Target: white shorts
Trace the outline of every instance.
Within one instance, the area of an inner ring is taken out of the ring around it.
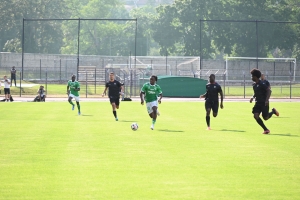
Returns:
[[[146,107],[147,107],[148,114],[151,114],[153,111],[152,107],[154,106],[158,107],[158,102],[156,101],[158,100],[146,103]]]
[[[69,96],[70,97],[75,99],[77,103],[78,101],[79,103],[80,97],[78,96],[76,96],[70,93]]]

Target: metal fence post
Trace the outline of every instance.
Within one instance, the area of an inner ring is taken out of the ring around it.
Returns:
[[[42,66],[41,62],[41,58],[40,60],[40,81],[42,79],[41,76],[42,77],[41,73],[42,69],[41,64]]]
[[[47,85],[48,77],[47,68],[46,71],[46,94],[49,94],[47,93],[48,89],[47,91]]]
[[[225,73],[223,73],[223,80],[224,86],[223,85],[224,89],[223,95],[225,99],[226,84],[225,77]]]
[[[60,60],[60,82],[61,80],[61,58]]]
[[[167,70],[168,58],[168,52],[166,50],[166,75],[169,75],[167,74]]]
[[[20,71],[20,98],[22,94],[21,86],[22,76],[22,71]]]
[[[292,97],[292,74],[290,70],[290,100]]]
[[[86,73],[86,99],[87,97],[87,83],[88,85],[87,80],[87,71],[85,71]]]
[[[244,100],[245,98],[245,72],[243,72],[244,82]]]
[[[94,88],[95,95],[96,93],[96,80],[97,82],[96,77],[96,67],[95,70],[95,75],[94,73],[95,80],[95,84],[94,82],[95,86],[95,90]]]

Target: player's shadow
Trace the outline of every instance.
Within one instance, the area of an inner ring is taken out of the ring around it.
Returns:
[[[219,131],[233,132],[245,132],[247,131],[239,130],[231,130],[227,129],[223,129]]]
[[[158,131],[167,132],[185,132],[180,130],[176,130],[162,129],[158,129]]]
[[[272,133],[269,135],[277,136],[281,136],[294,137],[300,137],[297,135],[293,135],[289,133],[285,134],[272,134]]]
[[[83,116],[90,117],[94,115],[81,114],[81,116]]]
[[[120,122],[129,122],[133,123],[136,122],[137,123],[139,121],[135,121],[125,120],[120,120]]]

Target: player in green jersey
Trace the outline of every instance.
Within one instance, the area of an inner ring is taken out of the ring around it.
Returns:
[[[150,78],[150,82],[144,84],[142,88],[141,89],[140,96],[141,100],[141,104],[144,105],[144,100],[145,98],[148,113],[149,115],[152,119],[152,124],[150,128],[153,130],[156,121],[158,109],[158,102],[159,104],[161,103],[162,95],[162,91],[159,85],[156,84],[157,80],[157,76],[152,75]],[[157,94],[159,95],[159,99],[157,99]]]
[[[69,102],[72,106],[72,110],[74,110],[75,105],[73,104],[72,99],[74,98],[76,102],[78,110],[78,115],[82,114],[81,113],[80,111],[80,107],[79,100],[80,100],[79,96],[80,86],[79,82],[75,80],[76,78],[76,76],[74,75],[72,75],[71,80],[68,81],[67,89],[68,99]]]

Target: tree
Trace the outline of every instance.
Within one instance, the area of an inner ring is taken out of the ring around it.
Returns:
[[[200,56],[200,19],[207,20],[248,20],[291,21],[299,18],[299,5],[293,0],[280,1],[266,0],[235,1],[221,0],[214,1],[194,0],[176,0],[172,5],[162,5],[157,8],[158,15],[152,25],[154,31],[153,36],[155,40],[161,47],[161,55],[165,54],[166,50],[170,54],[180,54],[192,56]],[[225,54],[233,56],[257,56],[256,37],[256,22],[239,23],[219,22],[203,22],[201,28],[201,49],[203,58],[214,58],[219,54]],[[298,26],[285,24],[265,24],[261,23],[258,25],[259,47],[259,57],[270,55],[270,52],[276,48],[284,49],[296,47],[299,30]]]
[[[93,55],[129,55],[131,42],[135,39],[126,31],[127,25],[131,23],[124,21],[92,20],[90,21],[82,20],[80,22],[80,54]],[[118,0],[93,0],[79,6],[76,4],[72,6],[76,12],[71,16],[72,18],[93,19],[128,19],[129,15],[122,3]],[[75,54],[77,51],[77,43],[74,47],[74,41],[77,42],[77,38],[78,24],[64,23],[63,29],[64,39],[64,45],[61,50],[64,54]],[[132,32],[134,35],[135,31]]]
[[[0,42],[0,47],[5,51],[15,51],[19,52],[21,49],[22,27],[22,19],[25,18],[62,18],[68,15],[68,7],[65,0],[46,0],[42,1],[28,0],[12,0],[10,1],[3,1],[0,5],[0,15],[1,19],[0,24],[0,30],[1,38],[3,38]],[[52,25],[44,26],[38,23],[33,24],[31,22],[31,29],[27,28],[25,31],[26,39],[25,37],[26,49],[27,52],[36,52],[45,51],[43,47],[47,48],[47,52],[52,52],[59,47],[53,43],[59,43],[60,39],[54,33],[52,38],[45,38],[45,40],[39,40],[38,35],[42,35],[58,29],[57,25]]]

